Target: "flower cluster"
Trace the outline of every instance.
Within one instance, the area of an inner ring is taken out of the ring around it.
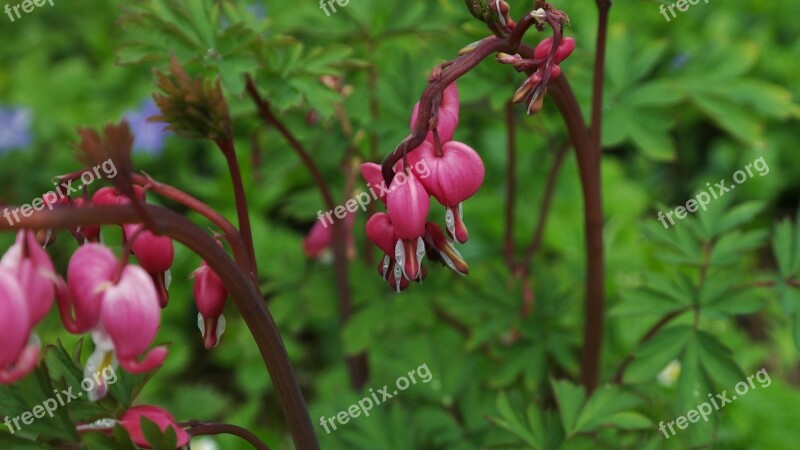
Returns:
[[[549,81],[560,76],[561,70],[559,64],[572,54],[576,46],[575,40],[569,37],[561,39],[557,46],[554,38],[550,37],[541,41],[534,50],[534,59],[525,59],[518,54],[512,55],[501,53],[497,55],[497,61],[506,64],[511,64],[518,72],[533,72],[520,87],[516,92],[513,98],[514,103],[526,102],[528,114],[535,114],[542,110],[544,96]]]
[[[142,224],[122,224],[124,252],[120,258],[101,241],[100,226],[84,227],[71,230],[80,245],[71,257],[66,272],[66,280],[57,274],[47,253],[41,246],[53,241],[50,230],[42,243],[32,229],[19,231],[15,243],[0,260],[0,326],[6,333],[0,350],[0,383],[12,383],[22,378],[37,365],[40,354],[40,345],[32,330],[49,312],[55,300],[65,329],[74,334],[90,333],[94,344],[94,351],[85,365],[85,376],[89,377],[109,366],[120,366],[131,373],[144,373],[161,366],[168,354],[165,345],[151,348],[160,327],[161,309],[167,306],[170,271],[174,256],[173,242],[169,237],[157,235]],[[200,326],[206,348],[214,348],[224,330],[223,309],[228,294],[221,280],[204,262],[193,275],[195,279],[194,293],[200,314]],[[113,206],[145,201],[145,188],[133,186],[133,196],[129,198],[113,187],[100,188],[92,197],[68,198],[57,201],[48,197],[43,200],[59,207]],[[88,393],[90,399],[97,400],[105,395],[108,387],[101,384]],[[135,256],[139,265],[129,263],[129,255]]]
[[[409,152],[406,157],[408,166],[402,160],[394,166],[395,176],[388,190],[378,198],[386,204],[387,212],[374,214],[366,223],[366,233],[369,239],[386,253],[378,268],[380,275],[398,292],[408,287],[410,281],[423,281],[427,272],[421,261],[426,252],[429,259],[438,261],[464,276],[469,270],[463,258],[437,224],[427,221],[431,196],[445,207],[445,222],[448,235],[462,244],[468,240],[469,235],[463,220],[463,202],[475,194],[482,184],[485,173],[483,162],[475,150],[463,143],[452,140],[459,121],[459,98],[457,88],[454,82],[446,88],[432,120],[432,128],[421,145]],[[382,180],[381,167],[373,163],[366,163],[361,166],[362,175],[371,184],[379,184]],[[417,162],[423,162],[429,169],[429,174],[422,178],[414,169]],[[413,127],[419,112],[419,103],[415,106],[411,121]]]

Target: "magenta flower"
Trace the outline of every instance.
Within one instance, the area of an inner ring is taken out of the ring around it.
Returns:
[[[460,100],[455,81],[445,89],[442,96],[442,100],[438,110],[438,119],[437,130],[441,143],[452,140],[459,121]],[[418,117],[419,107],[419,101],[414,107],[411,120],[412,129]],[[431,142],[435,142],[432,129],[426,137],[426,141]]]
[[[329,250],[333,241],[333,224],[329,222],[327,218],[323,216],[317,219],[303,242],[303,250],[309,258],[328,261],[330,253]],[[354,239],[352,231],[357,213],[348,211],[344,219],[344,223],[348,257],[351,258],[355,256]]]
[[[446,225],[449,235],[463,244],[468,240],[468,231],[463,222],[463,208],[462,203],[476,193],[482,184],[485,176],[485,170],[482,160],[475,150],[465,144],[455,141],[450,141],[442,145],[442,156],[437,156],[433,145],[422,145],[408,156],[409,164],[413,164],[421,160],[425,161],[430,171],[430,176],[419,179],[428,193],[446,207]]]
[[[101,206],[111,206],[127,204],[130,200],[115,188],[111,187],[103,187],[95,192],[92,198],[92,203]],[[140,201],[144,201],[146,197],[146,192],[142,187],[135,185],[133,187],[135,195]]]
[[[421,278],[421,259],[424,255],[425,249],[422,237],[425,233],[425,224],[430,207],[429,196],[423,185],[417,178],[411,170],[407,175],[400,173],[394,179],[387,195],[387,208],[389,217],[394,227],[394,231],[398,240],[395,245],[394,257],[405,278],[409,280],[417,280]]]
[[[169,428],[172,428],[177,437],[177,449],[187,445],[190,439],[190,435],[176,424],[173,416],[168,411],[154,406],[144,405],[133,407],[127,410],[120,419],[119,423],[129,434],[132,440],[137,446],[148,449],[152,448],[151,444],[146,438],[142,430],[141,419],[146,418],[155,423],[163,433]]]
[[[168,288],[170,280],[169,271],[174,259],[174,248],[172,240],[165,236],[158,236],[145,229],[143,224],[125,224],[123,228],[126,239],[131,240],[131,249],[143,269],[149,274],[158,290],[159,302],[162,308],[167,306],[169,298]]]
[[[154,348],[140,363],[138,358],[147,351],[155,338],[160,325],[160,308],[158,294],[148,274],[140,267],[128,264],[122,271],[119,281],[108,288],[103,295],[101,313],[101,319],[104,330],[111,338],[116,356],[121,366],[131,373],[143,373],[154,369],[162,364],[167,354],[167,348],[163,346]]]
[[[84,333],[96,327],[100,319],[101,303],[105,288],[113,278],[117,268],[118,262],[111,250],[100,244],[91,243],[79,247],[71,257],[67,270],[67,282],[68,292],[58,296],[62,322],[67,330],[74,334]]]
[[[53,265],[48,255],[38,242],[35,233],[29,230],[20,230],[17,235],[15,243],[8,250],[0,261],[0,266],[7,268],[14,274],[23,291],[30,314],[29,319],[31,328],[45,317],[52,307],[55,294],[54,283],[57,279]]]
[[[0,265],[0,328],[3,334],[2,345],[0,345],[0,384],[11,384],[22,378],[35,368],[38,362],[40,347],[36,338],[31,336],[31,314],[25,302],[25,294],[13,271]]]
[[[409,281],[403,277],[403,271],[402,266],[396,264],[395,255],[396,246],[400,242],[395,234],[394,227],[388,214],[384,213],[376,213],[367,221],[366,228],[366,234],[369,239],[385,253],[385,254],[378,266],[378,272],[383,278],[389,282],[390,286],[398,292],[402,291],[408,287]]]
[[[166,357],[167,351],[166,347],[153,348],[140,362],[139,357],[146,352],[156,336],[160,323],[160,307],[158,294],[152,280],[145,270],[138,266],[130,265],[123,267],[110,250],[102,245],[89,243],[81,247],[73,254],[67,269],[67,289],[60,289],[58,300],[63,322],[67,330],[75,334],[91,331],[95,349],[88,359],[84,372],[86,377],[91,377],[108,366],[120,365],[130,373],[141,373],[149,371],[161,365]],[[101,384],[89,393],[89,399],[96,400],[103,397],[107,391],[107,386]]]
[[[194,279],[194,298],[199,311],[198,318],[198,326],[202,334],[205,348],[210,350],[216,346],[226,327],[226,323],[223,312],[228,292],[219,276],[203,261],[200,267],[191,274]]]

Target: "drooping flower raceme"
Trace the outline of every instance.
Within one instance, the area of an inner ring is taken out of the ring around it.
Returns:
[[[368,220],[366,230],[368,238],[386,253],[377,270],[388,281],[393,289],[400,291],[407,287],[410,281],[421,281],[425,276],[425,268],[421,261],[426,252],[431,260],[438,261],[463,276],[469,271],[466,262],[437,225],[426,221],[430,206],[429,197],[433,197],[445,207],[445,222],[448,233],[452,238],[462,243],[468,241],[468,232],[463,222],[463,202],[475,194],[483,183],[485,172],[483,162],[475,150],[463,143],[452,140],[458,123],[459,103],[457,86],[453,83],[445,89],[440,104],[434,108],[431,124],[437,130],[438,138],[429,132],[422,144],[407,153],[408,169],[400,160],[394,167],[395,175],[387,191],[378,197],[386,204],[387,213],[377,213]],[[361,166],[362,175],[371,185],[380,185],[383,181],[380,165],[372,163],[366,163]],[[412,128],[417,120],[420,107],[416,104],[412,117]],[[424,174],[419,171],[420,167],[426,168]]]

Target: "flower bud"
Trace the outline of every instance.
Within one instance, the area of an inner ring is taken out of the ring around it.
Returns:
[[[204,261],[192,275],[194,279],[194,298],[199,311],[198,324],[201,331],[206,349],[214,348],[218,343],[221,336],[225,330],[225,320],[222,314],[228,293],[221,279]]]

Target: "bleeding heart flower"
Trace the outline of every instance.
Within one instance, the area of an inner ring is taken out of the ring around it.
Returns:
[[[452,140],[459,121],[460,100],[456,84],[455,82],[449,85],[444,91],[442,97],[442,101],[439,106],[437,130],[441,143]],[[411,128],[413,129],[418,116],[420,103],[418,102],[414,107],[411,120]],[[432,129],[426,136],[426,141],[435,142]]]
[[[140,363],[139,356],[146,352],[155,338],[160,324],[160,308],[158,294],[148,274],[140,267],[128,264],[122,271],[118,282],[114,283],[103,292],[100,316],[103,330],[112,340],[115,354],[121,366],[131,373],[143,373],[154,369],[162,364],[167,354],[167,348],[163,346],[152,349]]]
[[[193,272],[194,284],[194,298],[199,311],[198,318],[198,326],[202,334],[205,348],[209,350],[216,347],[226,327],[226,322],[223,312],[228,292],[220,278],[204,261],[198,269]]]
[[[330,248],[333,241],[334,227],[320,211],[318,218],[307,236],[303,242],[303,250],[309,258],[320,260],[328,260],[330,252],[326,251]],[[354,238],[352,232],[356,216],[356,212],[347,211],[344,219],[344,228],[348,257],[351,258],[355,257]],[[334,215],[334,220],[339,220]]]
[[[169,284],[169,270],[174,259],[174,248],[172,240],[166,236],[158,236],[145,229],[143,224],[125,224],[123,228],[126,239],[132,240],[131,249],[140,264],[151,276],[159,294],[159,302],[162,308],[167,307],[169,296],[168,290]]]
[[[60,292],[58,298],[62,321],[67,330],[75,334],[85,333],[95,327],[99,321],[103,291],[114,277],[118,262],[111,250],[100,244],[93,243],[82,246],[76,250],[70,260],[67,270],[67,284],[68,292]]]
[[[54,283],[57,279],[53,265],[48,255],[37,241],[35,233],[29,230],[21,230],[17,235],[15,244],[11,246],[0,261],[0,266],[7,268],[14,274],[22,290],[30,313],[29,318],[31,328],[45,317],[51,309],[55,294]]]
[[[425,223],[430,207],[429,196],[422,183],[418,180],[413,171],[397,173],[392,183],[387,198],[388,215],[391,220],[397,240],[394,250],[394,257],[405,278],[411,280],[418,280],[421,276],[421,266],[420,261],[424,254],[424,245],[422,238],[425,232]]]
[[[414,164],[419,161],[424,161],[428,167],[430,172],[429,177],[419,179],[426,191],[446,207],[446,223],[449,234],[461,243],[465,243],[468,239],[468,232],[462,220],[463,216],[463,208],[462,203],[476,193],[482,184],[485,176],[485,170],[482,160],[475,150],[465,144],[453,140],[442,145],[442,156],[437,156],[433,145],[422,145],[408,156],[409,164]]]
[[[38,362],[40,347],[37,340],[31,333],[32,328],[29,308],[25,302],[25,294],[14,273],[8,268],[0,266],[0,329],[3,335],[2,342],[0,346],[0,384],[11,384],[22,378],[35,368]]]
[[[151,444],[144,435],[142,428],[142,418],[145,418],[155,423],[162,432],[165,432],[168,428],[172,428],[177,437],[177,444],[176,448],[180,448],[186,446],[190,439],[190,435],[176,424],[173,416],[167,410],[153,406],[144,405],[133,407],[127,410],[120,419],[119,423],[129,434],[132,440],[137,446],[149,449],[153,448]]]

